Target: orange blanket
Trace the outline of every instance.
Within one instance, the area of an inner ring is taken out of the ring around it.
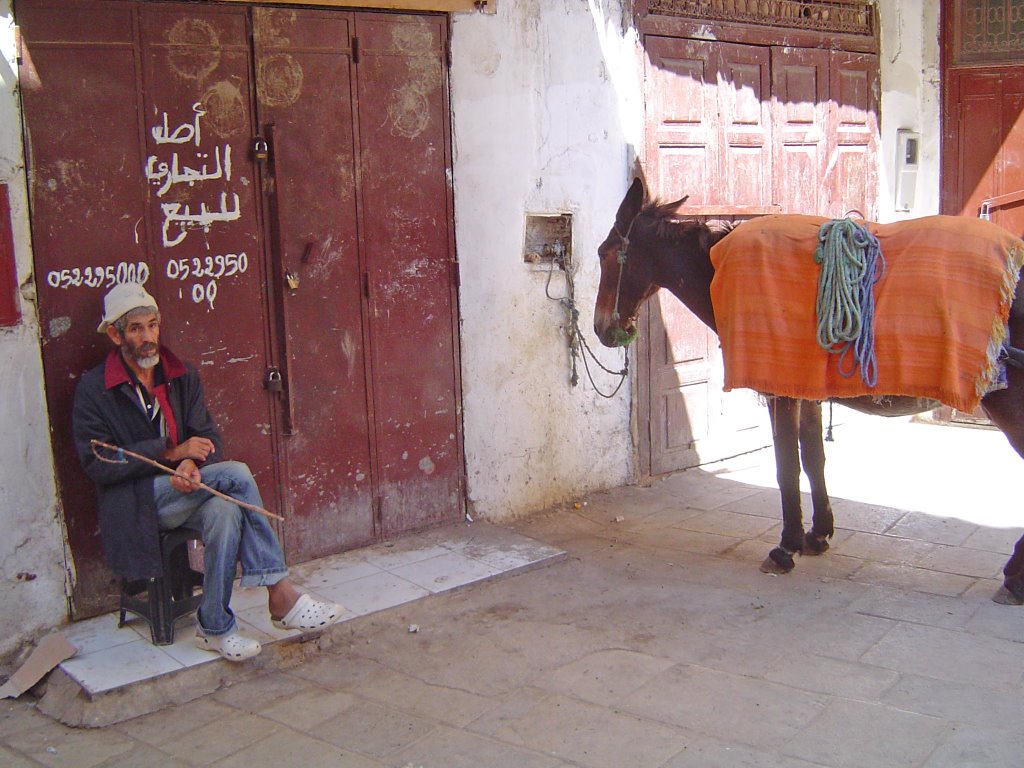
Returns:
[[[1024,256],[1024,242],[995,225],[973,218],[937,216],[884,225],[865,223],[880,242],[886,270],[876,286],[875,346],[879,379],[872,389],[863,382],[859,370],[849,378],[838,373],[838,357],[821,348],[816,341],[816,302],[819,267],[814,260],[820,226],[828,219],[801,215],[774,215],[746,221],[712,248],[711,257],[716,271],[711,292],[725,364],[725,389],[744,387],[771,394],[817,400],[836,397],[904,395],[934,399],[966,412],[975,409],[997,374],[996,356],[1007,335],[1006,323]]]

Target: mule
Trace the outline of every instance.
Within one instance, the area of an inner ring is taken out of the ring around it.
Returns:
[[[637,316],[641,305],[660,288],[666,288],[712,330],[717,331],[710,289],[714,271],[709,251],[731,230],[716,231],[701,223],[676,219],[674,215],[686,198],[669,203],[647,200],[641,179],[635,179],[617,210],[614,226],[599,248],[601,275],[595,310],[594,329],[602,344],[610,347],[626,345],[636,337]],[[824,477],[825,454],[822,438],[821,402],[767,395],[784,525],[779,546],[771,550],[761,567],[765,572],[786,573],[795,567],[794,554],[813,555],[824,554],[834,533],[834,519]],[[1007,366],[1008,387],[985,395],[980,402],[990,421],[1002,431],[1016,452],[1024,458],[1024,368]],[[865,413],[894,416],[924,412],[939,403],[912,397],[854,397],[842,399],[843,404]],[[1004,569],[1004,584],[996,598],[1001,602],[1024,604],[1024,537],[1020,538]],[[1012,352],[1024,345],[1024,302],[1019,284],[1009,317],[1009,343]],[[809,480],[813,510],[811,528],[804,530],[799,481],[801,466]]]

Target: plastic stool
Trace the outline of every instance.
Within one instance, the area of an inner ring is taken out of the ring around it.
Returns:
[[[188,544],[192,541],[201,541],[201,532],[190,528],[181,527],[160,533],[160,545],[164,576],[147,579],[122,579],[121,586],[119,628],[125,625],[126,612],[131,612],[145,619],[150,625],[152,641],[154,645],[168,645],[174,643],[174,621],[197,610],[202,598],[202,593],[196,594],[195,589],[203,585],[203,574],[192,569],[189,559]]]

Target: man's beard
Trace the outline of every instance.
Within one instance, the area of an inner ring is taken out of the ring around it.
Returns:
[[[153,344],[142,344],[136,347],[126,342],[122,346],[122,352],[126,358],[133,360],[141,369],[147,369],[155,367],[159,362],[159,348]]]

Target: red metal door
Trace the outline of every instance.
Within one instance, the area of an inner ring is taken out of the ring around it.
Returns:
[[[18,21],[25,39],[20,79],[28,129],[29,186],[43,360],[56,473],[64,497],[66,535],[75,560],[72,605],[76,614],[96,613],[117,592],[108,571],[103,568],[92,484],[80,470],[70,435],[72,397],[78,377],[105,355],[109,343],[96,332],[103,292],[120,276],[140,277],[151,272],[144,227],[137,237],[136,223],[145,222],[147,213],[139,182],[133,190],[97,187],[96,180],[141,168],[145,154],[141,138],[143,117],[134,98],[142,71],[134,39],[131,9],[113,5],[59,9],[57,3],[19,4]],[[82,70],[97,73],[83,83]],[[80,67],[66,65],[72,56]]]
[[[269,504],[277,506],[271,423],[275,420],[271,401],[262,384],[267,366],[267,312],[257,176],[250,149],[253,130],[247,16],[243,8],[218,6],[202,8],[184,4],[143,4],[137,7],[142,61],[141,103],[145,158],[141,164],[147,186],[145,240],[152,267],[151,282],[160,301],[168,343],[200,369],[209,405],[225,435],[228,454],[249,464]]]
[[[1024,230],[1024,121],[1024,43],[1019,33],[1019,3],[956,2],[944,0],[942,11],[943,50],[942,171],[942,212],[951,215],[979,216],[982,201],[1001,198],[991,210],[991,220],[1019,236]]]
[[[92,488],[78,467],[69,438],[70,405],[77,375],[100,360],[107,344],[95,330],[102,295],[116,280],[146,279],[165,312],[165,339],[199,367],[232,456],[247,461],[258,475],[266,503],[288,513],[284,536],[289,562],[300,561],[460,515],[463,485],[451,223],[444,18],[119,0],[21,0],[17,12],[24,39],[23,78],[34,239],[47,393],[64,511],[75,569],[74,612],[79,617],[106,609],[115,591],[101,561]],[[284,374],[281,394],[263,389],[264,375],[276,367]],[[354,30],[365,36],[364,65],[353,62]],[[268,158],[257,163],[251,148],[256,138],[269,140]]]
[[[113,593],[108,572],[102,567],[91,484],[78,469],[69,433],[70,405],[78,375],[101,360],[110,343],[95,331],[103,294],[112,284],[129,279],[147,280],[166,317],[163,340],[202,369],[211,404],[229,438],[232,455],[250,463],[272,499],[275,489],[270,431],[271,409],[259,385],[265,364],[265,320],[255,176],[247,151],[251,133],[245,15],[240,9],[197,9],[180,5],[138,6],[127,3],[34,3],[19,4],[19,22],[25,35],[24,94],[30,156],[30,189],[47,397],[69,541],[75,564],[74,613],[84,616],[102,609]]]
[[[284,379],[282,443],[285,451],[286,544],[289,556],[301,562],[372,540],[374,535],[370,433],[356,207],[355,139],[352,92],[351,14],[257,8],[253,12],[259,130],[270,139],[271,164],[264,181],[270,227],[270,272],[279,320],[275,327]]]
[[[376,424],[377,465],[382,533],[386,536],[402,530],[460,517],[463,484],[454,262],[448,177],[450,151],[447,127],[448,106],[445,79],[446,21],[441,17],[391,16],[368,14],[356,15],[356,33],[360,42],[357,97],[360,117],[360,152],[363,247],[368,286]]]

